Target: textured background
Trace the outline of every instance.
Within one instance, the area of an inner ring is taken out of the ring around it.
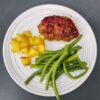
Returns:
[[[27,9],[37,5],[49,3],[59,4],[67,6],[75,10],[85,17],[86,19],[90,24],[93,29],[97,40],[98,46],[98,58],[94,69],[91,75],[87,81],[80,87],[76,90],[70,93],[63,96],[61,96],[61,100],[100,100],[100,63],[100,58],[99,54],[100,50],[100,43],[99,45],[100,39],[99,40],[100,34],[100,0],[0,0],[0,51],[1,49],[0,54],[0,100],[55,100],[55,98],[50,98],[37,96],[33,94],[31,94],[27,92],[22,89],[17,85],[14,82],[10,77],[7,72],[4,65],[2,55],[2,46],[5,33],[7,29],[13,20],[20,14]]]

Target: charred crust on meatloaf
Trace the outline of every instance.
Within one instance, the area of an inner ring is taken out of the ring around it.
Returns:
[[[65,16],[57,16],[53,15],[55,16],[48,16],[43,19],[38,26],[39,32],[41,35],[45,36],[46,39],[53,40],[60,40],[69,41],[77,37],[78,37],[79,33],[78,30],[75,25],[73,21],[69,18]]]

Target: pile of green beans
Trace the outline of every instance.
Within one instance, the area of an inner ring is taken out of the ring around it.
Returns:
[[[45,88],[45,90],[48,90],[49,85],[51,85],[53,89],[57,100],[60,100],[60,98],[56,84],[56,82],[57,78],[64,73],[68,76],[73,79],[77,79],[83,76],[88,70],[87,63],[83,61],[80,60],[82,59],[80,59],[78,54],[77,53],[81,48],[81,46],[77,45],[76,45],[80,40],[82,37],[82,36],[81,34],[78,38],[69,44],[66,44],[65,47],[60,50],[55,51],[51,51],[47,50],[45,51],[41,54],[35,59],[35,64],[31,64],[30,67],[31,68],[37,68],[38,70],[30,75],[25,81],[24,83],[27,85],[32,79],[33,78],[38,75],[39,77],[40,75],[40,82],[42,82],[46,74],[47,76]],[[73,76],[71,72],[78,71],[80,70],[84,70],[83,72],[76,76]]]

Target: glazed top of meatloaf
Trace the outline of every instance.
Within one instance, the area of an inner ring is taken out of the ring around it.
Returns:
[[[42,20],[38,26],[39,32],[40,34],[44,35],[46,39],[53,40],[60,40],[69,41],[77,37],[78,37],[79,33],[78,30],[75,25],[73,21],[69,18],[65,16],[48,16],[46,17]]]

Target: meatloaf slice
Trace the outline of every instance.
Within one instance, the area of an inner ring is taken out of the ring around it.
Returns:
[[[70,18],[63,16],[48,16],[46,17],[42,20],[38,26],[39,32],[41,34],[46,38],[50,40],[60,40],[69,41],[77,37],[78,37],[79,33],[77,28],[76,27],[74,23]]]

